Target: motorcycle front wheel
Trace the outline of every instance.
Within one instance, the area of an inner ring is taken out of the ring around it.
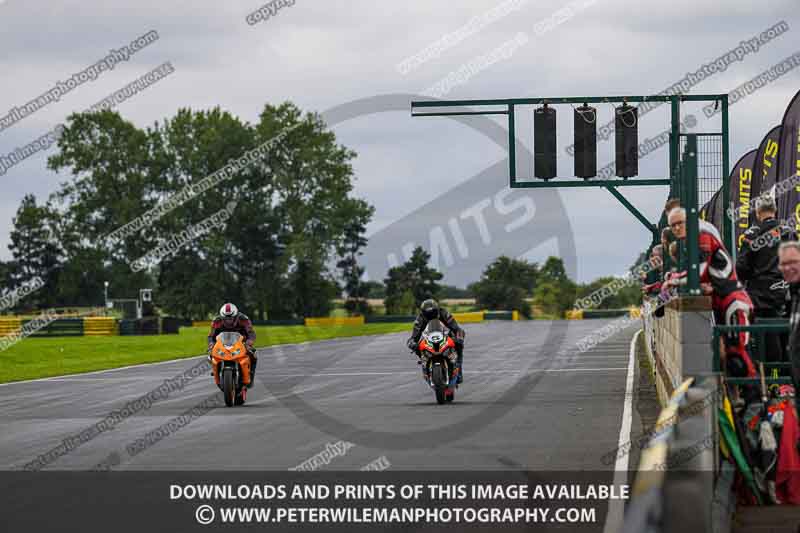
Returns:
[[[235,403],[235,398],[236,394],[233,368],[227,368],[223,370],[223,391],[226,407],[232,407]]]
[[[447,381],[444,367],[438,364],[433,366],[432,371],[432,381],[434,388],[436,399],[438,404],[444,404],[446,401],[446,395],[445,393]]]

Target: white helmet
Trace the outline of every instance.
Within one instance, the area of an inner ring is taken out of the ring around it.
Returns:
[[[221,307],[220,312],[220,316],[224,318],[233,318],[237,316],[238,310],[236,306],[232,303],[226,303]]]

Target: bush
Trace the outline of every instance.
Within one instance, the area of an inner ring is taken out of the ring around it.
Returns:
[[[413,293],[410,289],[402,293],[399,299],[386,299],[386,315],[407,315],[416,314],[417,304]]]
[[[531,318],[531,306],[526,300],[526,291],[519,287],[510,286],[500,282],[493,282],[485,281],[473,285],[476,297],[476,302],[479,308],[490,310],[517,310],[527,318]]]

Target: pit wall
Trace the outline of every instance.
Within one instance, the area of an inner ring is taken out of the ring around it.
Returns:
[[[666,407],[675,390],[689,377],[709,376],[712,371],[712,352],[710,344],[712,321],[710,297],[686,297],[673,300],[663,307],[663,316],[658,317],[651,306],[646,305],[642,318],[645,338],[646,350],[661,407]]]
[[[712,316],[710,299],[706,297],[688,297],[673,300],[657,311],[647,304],[642,315],[646,355],[649,360],[648,368],[641,367],[642,372],[652,372],[662,410],[657,423],[642,440],[643,447],[629,504],[626,511],[622,533],[730,533],[730,509],[732,504],[730,486],[719,482],[721,474],[718,470],[719,437],[716,420],[719,407],[719,379],[713,372],[711,340],[712,334]]]

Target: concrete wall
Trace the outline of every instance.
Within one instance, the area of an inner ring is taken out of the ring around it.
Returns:
[[[663,316],[657,317],[651,312],[645,312],[643,319],[646,344],[653,369],[657,392],[661,405],[665,406],[674,391],[685,378],[708,375],[712,369],[711,332],[711,305],[709,297],[688,297],[671,300],[663,309]]]
[[[719,506],[732,496],[729,490],[715,500],[718,457],[718,441],[716,415],[719,404],[718,379],[713,375],[712,324],[711,306],[709,297],[677,298],[666,305],[660,318],[646,308],[643,318],[647,355],[650,360],[659,400],[664,408],[651,441],[642,454],[632,498],[623,529],[625,533],[648,531],[656,533],[672,533],[730,531],[730,524],[725,521],[726,514],[719,511]]]

